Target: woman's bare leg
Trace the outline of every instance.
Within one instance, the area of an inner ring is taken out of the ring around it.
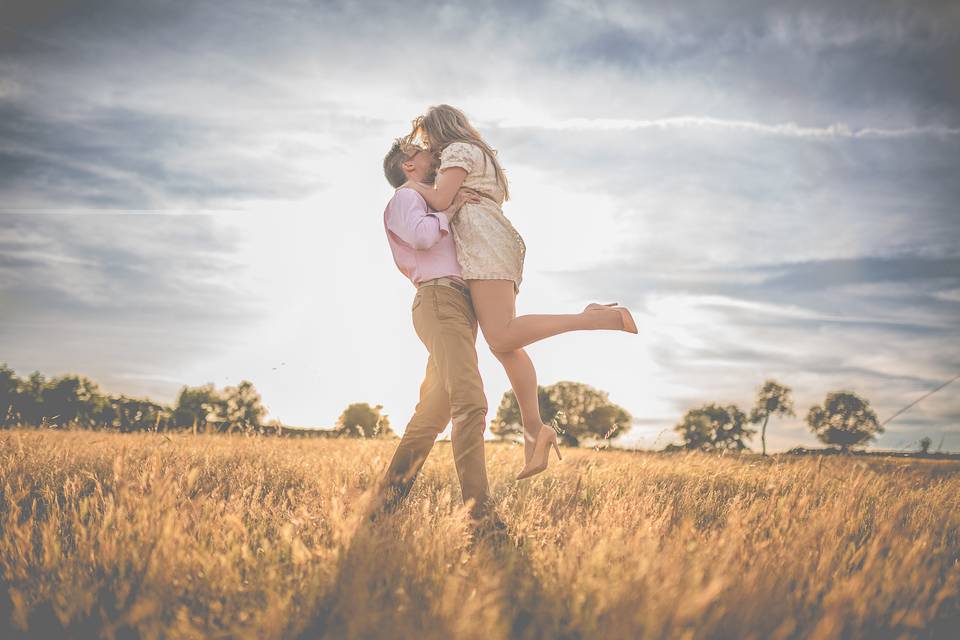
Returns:
[[[516,316],[515,307],[516,294],[513,282],[508,280],[468,280],[473,303],[480,327],[491,350],[503,366],[516,396],[523,424],[525,460],[529,460],[543,424],[539,409],[538,384],[534,365],[522,346],[553,335],[575,330],[622,327],[617,312],[597,312],[574,314]]]
[[[536,372],[533,364],[527,353],[522,348],[513,351],[503,352],[493,352],[504,368],[516,396],[521,415],[524,434],[524,445],[525,461],[529,461],[532,454],[537,436],[543,424],[539,409],[538,386]]]
[[[468,280],[474,307],[484,337],[491,349],[496,352],[507,352],[516,350],[548,337],[572,331],[605,329],[618,331],[623,326],[620,314],[613,310],[586,311],[574,314],[533,314],[516,317],[515,312],[515,290],[513,280]]]

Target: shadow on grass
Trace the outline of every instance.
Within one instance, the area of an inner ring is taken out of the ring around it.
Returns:
[[[434,549],[417,549],[417,543],[429,547],[431,543],[431,521],[423,521],[422,535],[400,536],[401,518],[418,517],[402,510],[362,519],[339,560],[329,587],[317,602],[310,619],[298,635],[298,639],[386,637],[447,638],[462,636],[462,630],[455,626],[465,621],[471,635],[484,636],[480,620],[462,621],[450,613],[456,602],[437,603],[438,598],[464,597],[473,589],[478,573],[496,576],[497,588],[484,596],[485,606],[494,606],[501,626],[509,637],[556,637],[537,628],[545,613],[536,609],[547,604],[539,593],[531,561],[524,547],[524,541],[509,524],[501,520],[476,527],[467,526],[459,555],[440,558]],[[410,567],[410,561],[446,565],[441,567]]]

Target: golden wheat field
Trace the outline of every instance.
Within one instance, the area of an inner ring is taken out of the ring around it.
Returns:
[[[211,638],[798,638],[950,637],[960,626],[960,467],[958,463],[827,458],[773,458],[567,450],[562,463],[523,483],[512,480],[523,459],[519,447],[487,443],[490,484],[509,532],[508,541],[469,538],[449,445],[437,444],[403,509],[371,525],[363,511],[396,443],[387,441],[326,440],[11,430],[0,434],[0,637]]]

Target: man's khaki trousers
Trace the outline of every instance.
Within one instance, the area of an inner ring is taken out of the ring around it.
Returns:
[[[478,327],[473,307],[467,295],[447,286],[427,284],[419,288],[413,302],[412,312],[415,331],[429,352],[425,378],[421,384],[418,404],[393,457],[387,473],[388,505],[393,508],[407,495],[437,436],[452,419],[452,447],[464,503],[470,503],[472,516],[477,519],[486,515],[489,504],[488,484],[485,464],[483,435],[488,407],[479,371],[475,345]]]

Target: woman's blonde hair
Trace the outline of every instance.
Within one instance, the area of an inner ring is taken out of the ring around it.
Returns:
[[[414,120],[410,139],[422,138],[432,152],[439,154],[448,145],[455,142],[463,142],[477,146],[484,152],[485,158],[493,162],[498,183],[504,189],[504,200],[509,199],[509,191],[507,178],[496,156],[496,151],[487,144],[462,111],[449,105],[441,104],[429,108],[425,115]]]

